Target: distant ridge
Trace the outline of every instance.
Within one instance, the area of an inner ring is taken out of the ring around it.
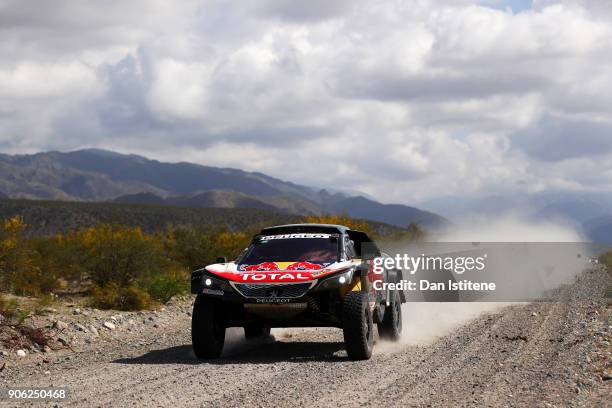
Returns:
[[[167,205],[191,207],[252,208],[297,215],[320,214],[345,214],[404,227],[411,222],[416,222],[427,228],[434,228],[446,224],[447,220],[436,214],[401,204],[382,204],[368,198],[340,193],[334,193],[281,180],[256,172],[248,172],[236,169],[205,166],[191,163],[166,163],[136,155],[129,155],[98,149],[85,149],[71,152],[49,152],[26,155],[10,155],[0,154],[0,190],[12,198],[76,201],[114,201],[127,203]]]

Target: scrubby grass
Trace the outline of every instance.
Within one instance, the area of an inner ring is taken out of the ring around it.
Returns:
[[[224,256],[233,259],[249,244],[250,240],[264,225],[257,223],[238,231],[223,226],[199,225],[170,225],[149,234],[139,227],[112,223],[104,223],[51,236],[31,236],[27,234],[28,227],[20,216],[15,216],[0,222],[0,293],[10,293],[22,296],[34,296],[40,298],[33,310],[41,310],[53,301],[55,293],[91,294],[91,304],[97,308],[127,310],[146,309],[167,301],[174,296],[188,293],[190,284],[189,272],[214,262],[217,257]],[[323,216],[307,218],[309,222],[338,223],[375,234],[373,226],[362,220],[354,220],[344,216]],[[24,317],[16,306],[8,301],[4,301],[4,315],[20,319]],[[415,228],[402,230],[404,234],[420,235]]]
[[[52,337],[51,333],[47,330],[30,326],[29,324],[25,324],[26,318],[33,312],[26,303],[18,301],[17,298],[0,295],[0,344],[4,347],[10,349],[18,349],[23,348],[30,349],[34,347],[42,348],[50,343]]]
[[[94,287],[92,291],[91,302],[91,306],[102,309],[113,309],[126,311],[131,310],[141,310],[151,308],[152,304],[150,295],[143,290],[135,286],[121,287],[112,282],[102,287]]]
[[[2,317],[0,323],[9,324],[21,324],[27,317],[31,313],[31,309],[25,307],[21,304],[15,299],[0,295],[0,314]]]

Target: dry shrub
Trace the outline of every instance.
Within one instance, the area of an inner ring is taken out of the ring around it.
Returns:
[[[13,325],[22,323],[29,314],[30,314],[30,310],[20,307],[19,303],[14,299],[8,299],[0,294],[0,324],[8,324]]]
[[[15,299],[8,299],[0,294],[0,342],[4,347],[12,349],[17,348],[24,348],[31,349],[36,344],[41,348],[49,344],[52,337],[50,333],[43,329],[30,326],[23,323],[26,317],[29,315],[30,311],[21,307]]]
[[[136,310],[149,309],[151,306],[151,297],[147,292],[135,286],[121,287],[117,284],[112,282],[103,286],[95,286],[92,290],[91,306],[101,309],[113,309],[126,311],[131,310]]]
[[[12,349],[32,349],[36,345],[41,349],[51,343],[53,337],[50,332],[41,328],[37,328],[23,324],[19,324],[11,326],[4,324],[0,324],[0,342],[5,348]]]

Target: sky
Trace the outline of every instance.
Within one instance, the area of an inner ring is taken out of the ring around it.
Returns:
[[[308,185],[362,191],[385,202],[413,203],[445,196],[464,197],[556,191],[612,191],[612,2],[607,0],[429,0],[395,1],[315,0],[299,2],[285,0],[235,1],[45,1],[0,0],[0,152],[11,154],[96,147],[168,161],[184,161],[262,172],[282,179]]]

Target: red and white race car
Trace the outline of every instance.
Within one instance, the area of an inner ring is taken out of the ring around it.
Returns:
[[[192,317],[192,341],[195,354],[200,358],[216,358],[222,353],[226,327],[243,327],[247,338],[269,335],[271,327],[337,327],[343,330],[347,354],[352,360],[367,359],[371,356],[374,337],[374,322],[378,325],[379,337],[394,341],[399,339],[401,332],[401,303],[405,302],[403,291],[375,290],[384,286],[374,282],[401,282],[401,271],[393,270],[373,271],[372,262],[375,258],[383,256],[374,242],[364,233],[338,225],[316,224],[296,224],[264,228],[251,243],[235,261],[228,262],[224,259],[192,273],[191,282],[192,293],[197,294]]]

